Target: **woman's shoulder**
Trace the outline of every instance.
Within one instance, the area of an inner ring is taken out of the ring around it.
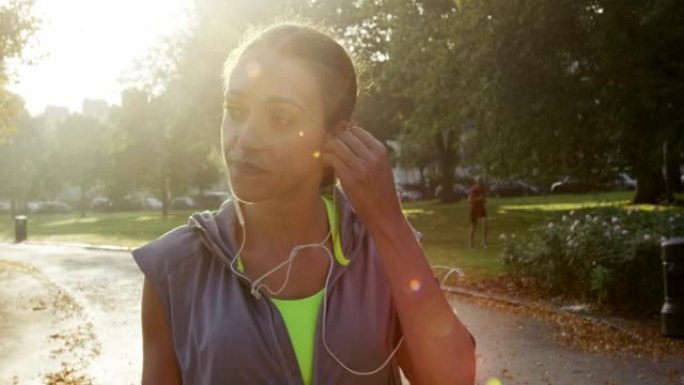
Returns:
[[[186,262],[197,258],[199,250],[201,246],[201,240],[189,225],[182,225],[171,230],[156,239],[133,250],[131,253],[140,270],[144,273],[146,277],[158,284],[165,284],[167,276],[179,266]]]

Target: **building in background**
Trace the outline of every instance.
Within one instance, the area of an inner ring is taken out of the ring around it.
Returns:
[[[47,106],[44,113],[44,121],[45,127],[49,132],[54,132],[58,126],[66,120],[70,113],[69,109],[67,107],[59,106]]]
[[[110,112],[110,106],[106,101],[98,99],[84,99],[82,106],[82,115],[93,118],[97,120],[103,125],[109,118]]]

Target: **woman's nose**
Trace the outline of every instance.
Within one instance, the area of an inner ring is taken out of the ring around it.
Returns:
[[[251,115],[241,124],[228,130],[226,138],[226,144],[230,147],[235,147],[245,149],[257,150],[265,147],[267,142],[266,132],[262,124],[260,124],[258,117]]]

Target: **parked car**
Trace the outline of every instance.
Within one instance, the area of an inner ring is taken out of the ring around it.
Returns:
[[[398,185],[395,186],[398,196],[401,201],[415,201],[425,199],[425,194],[422,190],[420,186],[408,184]]]
[[[618,173],[612,184],[613,188],[621,190],[635,190],[637,184],[636,180],[627,174],[623,172]]]
[[[148,210],[159,210],[161,209],[163,205],[162,201],[156,198],[152,197],[143,197],[145,198],[141,198],[141,205],[143,209]]]
[[[113,200],[110,207],[112,211],[137,211],[149,209],[152,209],[150,203],[144,198],[133,196],[127,196],[120,199]],[[160,204],[158,208],[162,208]]]
[[[24,203],[25,208],[25,212],[26,211],[30,213],[35,213],[39,211],[40,207],[40,202],[38,201],[28,201]]]
[[[198,208],[206,210],[217,210],[230,196],[229,192],[219,191],[208,191],[197,195],[191,196],[196,203]]]
[[[91,201],[89,205],[90,210],[94,211],[103,212],[111,210],[112,207],[112,203],[110,199],[103,197],[96,197],[91,200]]]
[[[38,203],[36,212],[45,213],[63,213],[67,212],[71,210],[70,206],[64,202],[56,200],[50,201],[41,201],[36,203]]]
[[[512,197],[534,195],[538,195],[541,193],[539,189],[533,186],[521,181],[517,180],[512,180],[510,181],[504,181],[496,182],[491,185],[489,189],[489,195],[496,197]]]
[[[564,193],[586,193],[591,191],[593,187],[591,183],[568,177],[567,177],[562,180],[555,182],[551,185],[551,193],[555,194]]]
[[[142,209],[141,203],[139,199],[129,196],[121,198],[112,200],[110,208],[113,211],[138,211]]]
[[[453,186],[455,194],[460,198],[463,199],[467,197],[469,192],[469,186],[463,184],[455,183]]]
[[[529,195],[541,195],[548,194],[549,190],[547,187],[536,185],[523,181],[517,181],[526,188],[527,188],[530,193]]]
[[[197,204],[194,199],[190,197],[185,196],[183,197],[176,197],[171,200],[170,205],[171,209],[178,210],[182,210],[193,209],[197,208]]]

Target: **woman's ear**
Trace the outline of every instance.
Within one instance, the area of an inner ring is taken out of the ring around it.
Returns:
[[[333,127],[332,134],[332,138],[336,138],[346,131],[347,131],[351,128],[349,122],[344,120],[337,122],[337,124]]]

